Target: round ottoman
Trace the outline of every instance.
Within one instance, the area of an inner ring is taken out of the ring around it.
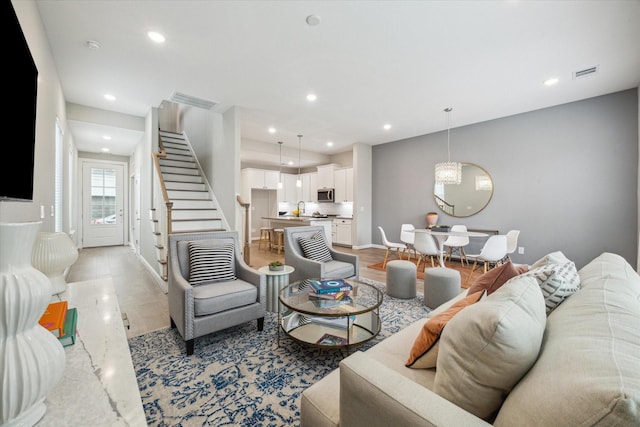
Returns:
[[[393,260],[386,263],[386,294],[392,297],[407,299],[416,297],[416,266],[413,262],[404,260]]]
[[[445,302],[458,295],[461,291],[461,276],[459,271],[454,269],[442,267],[434,267],[432,268],[426,268],[424,272],[424,302],[427,307],[434,309]]]

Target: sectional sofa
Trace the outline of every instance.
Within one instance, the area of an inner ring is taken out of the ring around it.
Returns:
[[[468,302],[471,294],[466,291],[430,313],[428,318],[418,321],[365,351],[357,351],[345,358],[337,369],[304,391],[301,397],[301,427],[338,426],[546,426],[640,426],[640,277],[622,256],[604,252],[570,277],[554,277],[570,290],[559,298],[544,288],[552,285],[549,272],[560,272],[565,259],[562,253],[553,253],[533,264],[527,272],[513,276],[498,288],[482,291],[477,302]],[[420,368],[406,366],[429,322],[432,326],[437,319],[441,320],[436,341],[415,360],[424,362]]]

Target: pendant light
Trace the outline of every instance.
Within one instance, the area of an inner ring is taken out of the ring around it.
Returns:
[[[282,146],[283,142],[282,141],[278,141],[280,154],[279,155],[280,159],[279,164],[279,179],[277,187],[278,189],[282,189],[283,188],[282,177],[281,169],[282,163]]]
[[[447,114],[447,141],[448,161],[435,164],[435,182],[441,184],[460,184],[462,176],[461,170],[462,164],[458,162],[451,162],[450,157],[450,114],[453,108],[449,107],[444,109]]]
[[[300,171],[300,167],[301,139],[302,135],[297,135],[299,139],[299,148],[298,175],[296,182],[296,187],[301,188],[302,186],[301,176]]]

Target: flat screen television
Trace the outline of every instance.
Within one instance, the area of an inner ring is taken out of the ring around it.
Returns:
[[[7,84],[13,86],[13,95],[6,111],[6,118],[2,133],[3,157],[4,166],[0,170],[0,201],[33,201],[34,164],[38,71],[11,1],[1,1],[0,26],[7,37],[5,46],[9,47],[6,51],[3,70],[4,77]]]

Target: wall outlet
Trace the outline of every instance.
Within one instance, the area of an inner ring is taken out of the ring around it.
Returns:
[[[524,247],[518,247],[518,254],[524,254]]]

